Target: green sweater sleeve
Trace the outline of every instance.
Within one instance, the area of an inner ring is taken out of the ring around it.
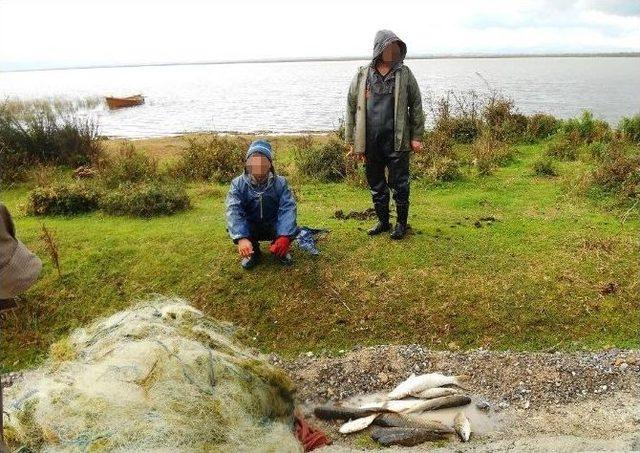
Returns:
[[[345,139],[346,143],[351,144],[354,142],[354,135],[355,119],[357,104],[357,92],[359,75],[360,71],[358,71],[353,78],[348,90],[345,123]]]
[[[412,140],[422,140],[424,132],[425,115],[422,106],[422,98],[419,86],[411,70],[408,70],[408,97],[409,119],[409,126]]]

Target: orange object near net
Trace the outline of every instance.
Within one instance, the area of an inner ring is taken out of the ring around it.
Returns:
[[[311,451],[317,448],[331,444],[331,440],[320,430],[309,425],[299,414],[295,414],[294,417],[295,434],[298,440],[302,443],[305,452]]]

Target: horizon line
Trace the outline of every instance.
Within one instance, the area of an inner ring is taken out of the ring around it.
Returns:
[[[350,61],[370,60],[371,56],[345,56],[343,57],[318,57],[264,58],[233,60],[224,60],[181,62],[166,62],[131,64],[91,65],[42,68],[0,70],[0,73],[72,70],[121,68],[136,67],[188,66],[207,65],[238,64],[271,63],[276,63]],[[556,52],[534,53],[468,53],[446,54],[424,54],[406,57],[407,60],[445,59],[500,58],[547,58],[570,57],[640,57],[640,51],[621,51],[617,52]]]

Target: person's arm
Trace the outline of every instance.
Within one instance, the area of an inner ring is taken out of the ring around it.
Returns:
[[[227,195],[226,202],[226,218],[228,233],[235,244],[237,244],[239,240],[250,237],[250,231],[249,224],[245,210],[242,205],[240,190],[236,181],[232,181],[230,190]]]
[[[276,227],[276,236],[287,236],[292,240],[297,231],[297,206],[292,192],[285,178],[281,176],[282,186],[279,197],[279,206]]]
[[[409,125],[411,137],[411,140],[421,142],[423,138],[425,126],[425,117],[422,105],[422,98],[419,86],[411,70],[408,70],[408,93]]]
[[[355,118],[357,106],[357,94],[358,82],[360,74],[359,70],[353,78],[348,90],[345,121],[345,142],[350,145],[354,144],[354,138]]]

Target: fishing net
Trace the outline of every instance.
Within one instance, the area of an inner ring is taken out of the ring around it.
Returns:
[[[143,303],[75,331],[67,338],[53,345],[44,366],[24,374],[24,379],[7,390],[5,411],[6,437],[10,445],[34,451],[54,452],[65,451],[113,451],[120,452],[151,451],[218,451],[231,452],[258,451],[299,452],[301,448],[292,431],[292,383],[285,374],[238,344],[233,337],[233,326],[207,317],[181,299],[160,299]]]

